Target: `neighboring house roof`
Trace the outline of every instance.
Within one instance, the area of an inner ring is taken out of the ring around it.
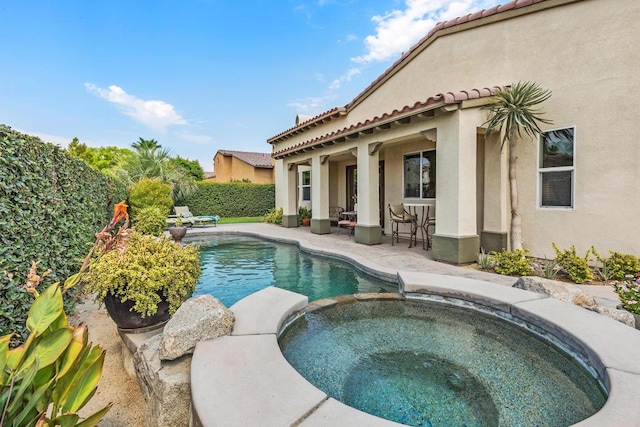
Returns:
[[[390,128],[392,124],[402,124],[409,123],[411,116],[432,114],[433,109],[471,100],[490,97],[501,87],[496,86],[486,88],[455,92],[446,92],[430,97],[425,102],[417,102],[413,105],[408,105],[399,110],[395,110],[367,120],[300,143],[273,153],[273,158],[280,158],[303,152],[314,146],[320,146],[332,145],[356,138],[361,134],[370,134],[376,131]]]
[[[539,3],[545,2],[547,0],[515,0],[508,3],[496,6],[447,21],[438,23],[419,41],[406,52],[375,80],[368,86],[349,103],[343,107],[337,107],[320,114],[266,140],[271,144],[281,141],[336,118],[344,115],[372,93],[381,84],[398,71],[439,36],[444,30],[465,24],[481,25],[475,21],[515,9],[519,9]],[[490,20],[487,24],[494,22]]]
[[[218,150],[216,155],[220,154],[226,157],[234,157],[256,168],[273,168],[271,153],[245,152],[241,151],[227,150]]]

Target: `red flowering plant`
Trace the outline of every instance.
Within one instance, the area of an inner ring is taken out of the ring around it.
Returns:
[[[637,272],[636,275],[626,275],[626,279],[622,282],[613,282],[613,286],[621,301],[624,308],[628,311],[637,315],[640,315],[640,272]]]

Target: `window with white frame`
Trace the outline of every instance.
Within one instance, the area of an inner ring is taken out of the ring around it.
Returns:
[[[423,199],[436,197],[436,150],[430,150],[417,153],[407,154],[403,155],[403,186],[404,198],[421,198]]]
[[[539,192],[539,206],[545,208],[574,208],[575,168],[574,156],[575,152],[575,127],[547,131],[542,134],[540,140],[538,178]]]
[[[311,171],[307,170],[308,171],[303,171],[301,174],[301,185],[302,201],[311,201],[311,188],[310,175]]]

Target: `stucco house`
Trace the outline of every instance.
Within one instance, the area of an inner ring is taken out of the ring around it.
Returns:
[[[270,153],[249,152],[230,150],[218,150],[213,160],[214,171],[211,177],[207,178],[208,181],[218,182],[247,181],[259,184],[274,184],[274,162]]]
[[[574,244],[581,253],[593,245],[601,252],[640,253],[640,165],[639,121],[640,61],[636,46],[640,36],[640,2],[633,0],[519,0],[439,24],[348,104],[307,119],[269,139],[275,161],[276,205],[284,208],[283,226],[297,226],[298,168],[310,166],[310,192],[313,211],[312,233],[329,233],[330,206],[348,206],[354,193],[358,196],[358,219],[354,240],[364,244],[380,244],[382,232],[389,233],[388,203],[420,203],[434,206],[436,223],[432,252],[435,259],[453,263],[474,262],[481,247],[487,251],[508,248],[509,218],[508,150],[501,151],[498,136],[485,138],[484,126],[489,113],[483,108],[496,88],[520,81],[534,81],[553,93],[543,107],[553,125],[544,125],[541,140],[524,139],[519,143],[518,186],[524,245],[534,257],[553,257],[552,241],[564,249]],[[562,161],[549,160],[551,154],[562,154]]]

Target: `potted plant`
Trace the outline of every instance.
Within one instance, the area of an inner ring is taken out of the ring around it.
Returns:
[[[310,224],[311,219],[312,215],[312,211],[304,206],[302,204],[299,208],[299,217],[302,225],[305,226],[309,226]]]
[[[173,239],[177,243],[181,243],[183,238],[186,234],[187,230],[186,226],[183,225],[183,219],[182,214],[179,214],[175,221],[175,225],[168,229]]]
[[[104,303],[110,316],[121,329],[149,328],[162,325],[192,293],[201,273],[199,249],[192,245],[183,246],[168,239],[139,233],[128,229],[128,216],[122,226],[116,233],[107,228],[97,235],[95,252],[88,262],[88,270],[82,277],[87,291],[96,293],[96,299]],[[111,224],[117,223],[115,214]]]

